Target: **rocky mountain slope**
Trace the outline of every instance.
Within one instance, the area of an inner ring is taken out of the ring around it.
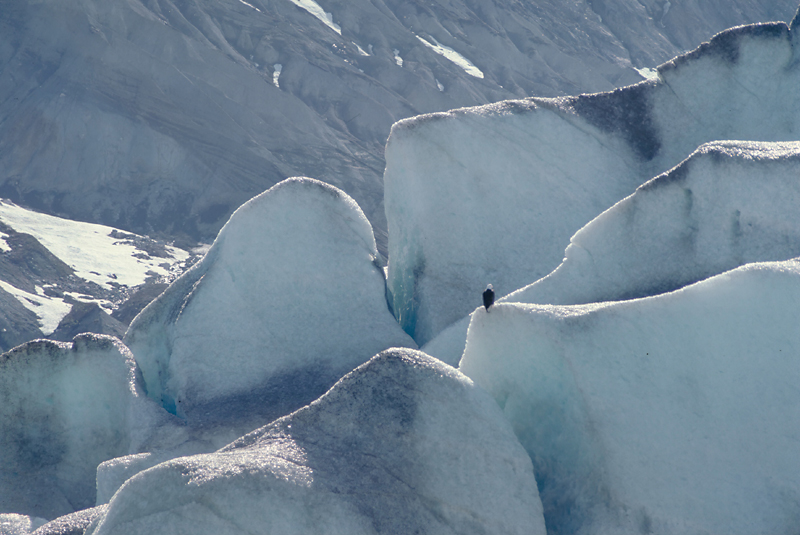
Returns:
[[[121,338],[131,320],[142,308],[198,258],[204,249],[190,252],[163,242],[100,225],[72,221],[27,210],[7,201],[0,201],[0,351],[4,351],[29,340],[43,337],[66,341],[83,332],[110,334]]]

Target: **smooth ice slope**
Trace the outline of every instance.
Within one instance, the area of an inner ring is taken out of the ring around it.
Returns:
[[[715,142],[702,146],[679,166],[641,186],[637,191],[590,222],[572,238],[563,262],[554,272],[532,285],[506,296],[503,301],[557,304],[576,304],[642,297],[670,291],[750,262],[783,260],[800,256],[800,143]]]
[[[340,380],[328,393],[307,407],[243,437],[216,453],[175,459],[145,471],[128,480],[111,501],[104,520],[86,535],[131,535],[174,532],[219,535],[253,533],[362,535],[382,533],[479,534],[545,534],[545,530],[531,463],[493,400],[462,374],[419,351],[394,349],[381,353]]]
[[[637,300],[593,305],[562,306],[503,303],[473,316],[460,369],[495,397],[533,460],[549,530],[557,533],[760,534],[796,534],[800,491],[800,359],[800,262],[794,261],[750,264],[669,294]]]
[[[241,434],[311,402],[333,385],[339,378],[383,349],[395,346],[414,346],[414,342],[400,329],[386,306],[384,279],[370,225],[354,201],[338,189],[313,179],[293,178],[280,183],[239,208],[227,223],[204,259],[173,284],[134,320],[125,337],[142,370],[149,395],[191,422],[210,422],[240,418],[257,423]]]
[[[30,342],[0,356],[0,512],[17,513],[52,518],[95,505],[95,474],[97,465],[106,460],[139,450],[151,436],[151,427],[165,422],[160,415],[169,416],[144,396],[133,355],[118,340],[105,336],[84,334],[77,337],[71,343],[43,341]]]
[[[397,318],[420,345],[479,305],[480,294],[489,282],[501,296],[544,277],[559,265],[570,237],[594,217],[635,190],[643,182],[677,165],[704,142],[723,139],[771,141],[795,140],[800,129],[800,70],[791,46],[796,34],[782,23],[738,27],[722,33],[693,52],[658,67],[658,79],[607,93],[557,99],[530,99],[424,116],[399,122],[393,128],[386,150],[385,203],[390,235],[389,285]]]

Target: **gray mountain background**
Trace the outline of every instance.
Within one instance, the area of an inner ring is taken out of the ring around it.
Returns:
[[[332,21],[330,25],[288,0],[0,0],[0,196],[34,209],[72,219],[102,223],[138,233],[189,241],[210,241],[235,207],[288,176],[307,175],[337,185],[355,198],[373,224],[381,252],[386,252],[386,226],[382,203],[383,148],[391,126],[397,120],[418,114],[535,95],[551,96],[608,90],[643,79],[635,69],[652,67],[694,47],[724,28],[758,21],[791,20],[797,0],[544,0],[524,2],[516,0],[319,0]],[[483,78],[475,77],[419,40],[453,49],[482,70]]]

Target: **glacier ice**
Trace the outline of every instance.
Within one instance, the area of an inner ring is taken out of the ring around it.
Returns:
[[[108,503],[111,498],[127,479],[142,471],[175,457],[182,456],[173,450],[168,449],[128,455],[107,460],[97,465],[96,478],[96,502],[98,506]]]
[[[678,166],[644,184],[634,193],[593,220],[572,237],[563,262],[553,273],[531,285],[504,297],[505,301],[556,304],[576,304],[635,298],[667,292],[751,262],[784,260],[800,256],[800,181],[800,142],[769,143],[728,141],[705,144]]]
[[[106,505],[99,506],[81,510],[71,514],[62,516],[44,524],[33,532],[32,535],[82,535],[95,523],[101,518],[107,507]]]
[[[143,447],[154,437],[153,429],[169,422],[169,415],[144,396],[141,389],[141,379],[132,355],[118,340],[106,336],[83,334],[68,343],[42,340],[26,343],[0,356],[0,511],[52,518],[95,505],[95,474],[97,465],[103,461],[124,455]]]
[[[793,52],[795,32],[781,22],[729,29],[692,52],[659,66],[657,79],[607,93],[555,99],[534,98],[411,118],[395,123],[386,148],[385,203],[390,237],[388,282],[395,314],[405,329],[422,345],[480,304],[480,292],[490,281],[501,296],[540,279],[558,266],[571,236],[593,218],[635,190],[641,183],[677,165],[703,143],[721,139],[769,141],[793,140],[800,125],[800,71]]]
[[[341,379],[330,391],[310,405],[253,432],[214,453],[173,459],[140,473],[127,481],[113,497],[102,519],[87,530],[87,535],[130,535],[173,532],[222,535],[243,533],[326,534],[426,533],[461,534],[509,533],[542,534],[546,533],[531,462],[493,400],[461,373],[416,350],[392,349],[379,354]]]
[[[671,533],[787,534],[796,532],[800,505],[800,389],[800,369],[797,358],[800,347],[800,260],[749,264],[676,291],[658,296],[621,302],[569,306],[499,303],[488,314],[479,310],[473,315],[460,370],[493,395],[533,460],[548,529],[560,533]]]
[[[29,535],[38,527],[46,523],[46,520],[40,518],[10,513],[11,514],[0,514],[0,535]]]
[[[704,144],[681,164],[641,186],[633,193],[591,221],[571,238],[562,263],[555,271],[534,283],[503,297],[499,301],[565,305],[628,299],[667,292],[750,262],[782,260],[800,256],[800,221],[796,208],[800,202],[800,185],[796,179],[800,170],[800,143],[724,141]],[[420,349],[452,365],[457,365],[463,352],[470,318],[464,317],[446,328]]]
[[[336,380],[383,349],[395,346],[416,347],[391,316],[385,298],[385,281],[371,226],[355,202],[340,190],[313,179],[293,178],[282,182],[238,208],[203,259],[181,277],[134,319],[124,339],[141,367],[148,395],[191,423],[213,427],[217,422],[238,430],[217,448],[250,430],[305,405],[326,391]]]
[[[464,317],[447,327],[419,349],[424,352],[441,360],[452,366],[457,367],[463,353],[469,324],[471,319],[471,315]]]

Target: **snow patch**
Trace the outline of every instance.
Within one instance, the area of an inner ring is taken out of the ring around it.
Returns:
[[[393,51],[394,57],[396,63],[399,67],[403,67],[403,60],[398,49],[394,49]]]
[[[658,80],[658,73],[657,69],[653,68],[640,68],[642,69],[637,68],[636,70],[644,79],[649,80]]]
[[[280,88],[279,82],[279,78],[282,71],[282,64],[278,63],[277,63],[273,65],[274,72],[273,73],[273,83],[275,87]]]
[[[248,7],[249,7],[259,12],[261,12],[262,11],[251,4],[243,0],[239,0],[240,2],[241,3]]]
[[[108,300],[96,298],[88,295],[82,294],[75,292],[64,292],[64,295],[69,297],[77,301],[85,303],[95,303],[102,308],[109,312],[114,309],[115,305],[114,303]]]
[[[312,0],[288,0],[292,3],[305,10],[311,14],[340,35],[341,35],[341,27],[333,22],[332,14],[324,11],[321,6]]]
[[[369,56],[372,54],[370,53],[369,53],[359,46],[357,43],[353,42],[351,43],[358,49],[359,53],[363,56]]]
[[[451,48],[443,45],[431,36],[431,38],[434,42],[434,44],[417,35],[418,40],[438,54],[444,57],[454,63],[468,74],[477,78],[484,78],[484,73],[479,69],[470,61],[462,55]]]
[[[47,296],[42,293],[33,294],[17,288],[7,282],[0,280],[0,287],[7,292],[12,295],[24,306],[35,314],[39,319],[39,324],[43,334],[48,335],[53,333],[62,319],[68,314],[72,306],[61,299]],[[42,289],[37,286],[37,291]]]
[[[172,267],[188,259],[189,253],[176,247],[166,246],[166,251],[171,257],[151,257],[128,240],[120,240],[109,235],[119,229],[102,225],[68,220],[27,210],[6,200],[0,200],[0,220],[18,232],[30,234],[52,253],[75,270],[78,277],[112,288],[120,284],[131,287],[143,284],[149,276],[168,276]],[[132,234],[124,233],[135,238],[142,238]]]
[[[440,82],[438,79],[435,79],[437,87],[440,92],[444,92],[444,87]]]

